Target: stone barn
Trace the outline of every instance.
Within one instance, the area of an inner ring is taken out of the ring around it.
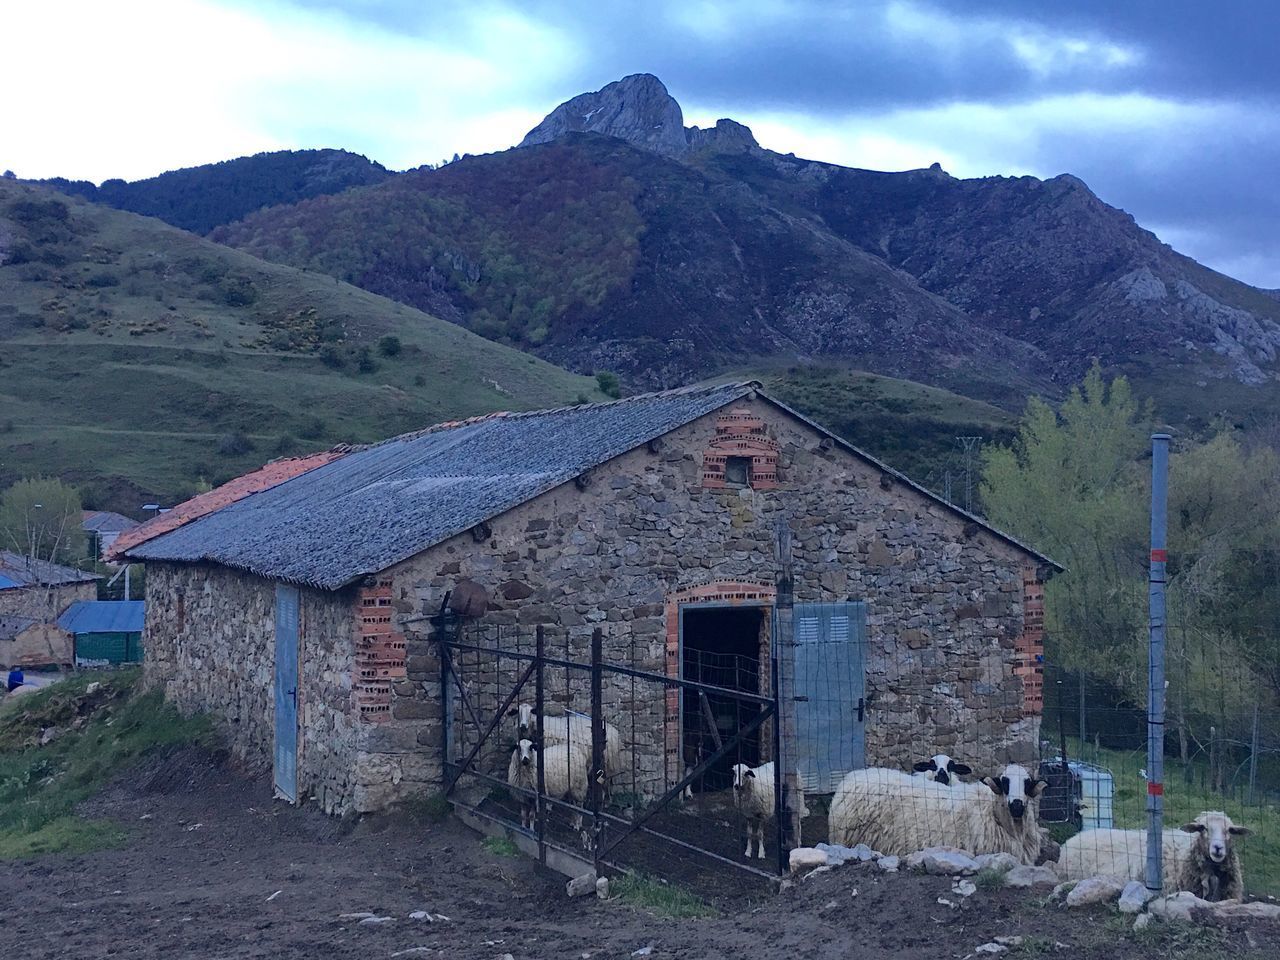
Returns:
[[[798,685],[818,691],[837,674],[847,679],[825,708],[810,696],[811,728],[801,724],[801,758],[838,742],[835,760],[818,758],[802,771],[807,791],[828,791],[841,770],[866,763],[900,765],[949,747],[979,765],[1031,757],[1039,737],[1042,584],[1054,562],[940,498],[762,392],[757,383],[737,383],[636,396],[614,402],[451,422],[336,455],[328,462],[128,549],[128,558],[147,563],[145,675],[184,711],[208,711],[220,721],[238,755],[273,766],[278,793],[291,800],[313,799],[332,812],[374,810],[411,794],[440,789],[442,744],[441,669],[430,616],[460,583],[489,601],[480,623],[520,631],[542,624],[552,642],[581,656],[595,627],[603,630],[606,657],[663,676],[687,676],[727,659],[756,665],[739,673],[740,689],[767,689],[779,520],[792,532]],[[674,690],[641,705],[614,689],[605,708],[631,711],[623,737],[660,790],[679,779],[696,715]]]

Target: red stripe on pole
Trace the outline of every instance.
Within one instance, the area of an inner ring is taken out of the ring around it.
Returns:
[[[1163,796],[1164,792],[1164,788],[1162,783],[1149,782],[1147,788],[1148,794],[1152,796]]]
[[[1167,562],[1167,551],[1164,549],[1152,549],[1150,553],[1150,560],[1158,562]]]

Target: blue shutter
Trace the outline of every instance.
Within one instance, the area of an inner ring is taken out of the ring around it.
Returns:
[[[794,632],[796,644],[796,684],[797,750],[800,779],[806,793],[832,793],[845,773],[865,766],[865,676],[866,604],[861,602],[796,604],[794,608]]]
[[[278,794],[291,802],[297,800],[297,708],[299,621],[299,594],[296,588],[279,584],[276,588],[275,621],[275,642],[274,703],[275,725],[274,782]]]

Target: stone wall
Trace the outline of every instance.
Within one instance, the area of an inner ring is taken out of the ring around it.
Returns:
[[[82,582],[49,586],[33,586],[0,590],[0,614],[15,614],[52,622],[75,601],[97,599],[97,581]]]
[[[1034,558],[849,453],[764,400],[740,404],[763,421],[778,450],[776,489],[708,489],[703,486],[705,453],[717,450],[715,413],[592,471],[587,484],[569,483],[391,569],[396,620],[408,639],[407,679],[395,685],[390,718],[378,734],[393,749],[383,761],[411,788],[439,777],[440,668],[422,616],[437,611],[444,593],[465,578],[484,586],[493,602],[480,631],[513,630],[529,645],[535,625],[544,624],[553,655],[586,661],[593,626],[605,631],[606,659],[662,674],[667,656],[665,604],[676,592],[725,581],[771,581],[776,571],[774,552],[776,520],[785,513],[792,527],[796,601],[864,600],[869,604],[867,761],[900,766],[943,749],[981,768],[1032,755],[1039,721],[1026,713],[1015,642],[1023,634],[1024,568],[1034,567]],[[665,784],[666,700],[659,688],[634,690],[626,678],[614,677],[606,691],[606,710],[617,723],[646,783]],[[549,677],[549,698],[586,710],[587,677],[566,678]],[[475,686],[496,696],[508,689],[515,667],[497,673],[477,662],[471,673]],[[505,774],[502,752],[494,752],[490,770]]]
[[[270,768],[274,749],[274,655],[275,583],[219,566],[148,563],[144,669],[147,685],[162,686],[168,699],[184,713],[205,712],[213,716],[234,754],[249,764]],[[356,773],[365,730],[355,717],[353,697],[353,643],[356,620],[355,591],[329,592],[300,588],[299,595],[300,646],[298,708],[298,799],[314,798],[327,812],[342,813],[354,806],[358,794]]]
[[[27,667],[54,665],[69,665],[73,659],[71,635],[52,623],[36,623],[9,639],[0,638],[0,667],[7,668],[16,665]]]

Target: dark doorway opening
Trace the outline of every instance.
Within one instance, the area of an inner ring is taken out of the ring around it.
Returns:
[[[764,607],[700,607],[687,606],[682,609],[682,675],[684,679],[753,694],[768,695],[768,662],[769,640]],[[731,740],[760,711],[760,705],[725,696],[687,688],[683,689],[682,735],[685,764],[690,768],[715,753],[720,744]],[[704,774],[700,783],[694,783],[693,790],[724,790],[732,785],[732,767],[738,763],[759,766],[762,754],[762,730],[744,738]]]

